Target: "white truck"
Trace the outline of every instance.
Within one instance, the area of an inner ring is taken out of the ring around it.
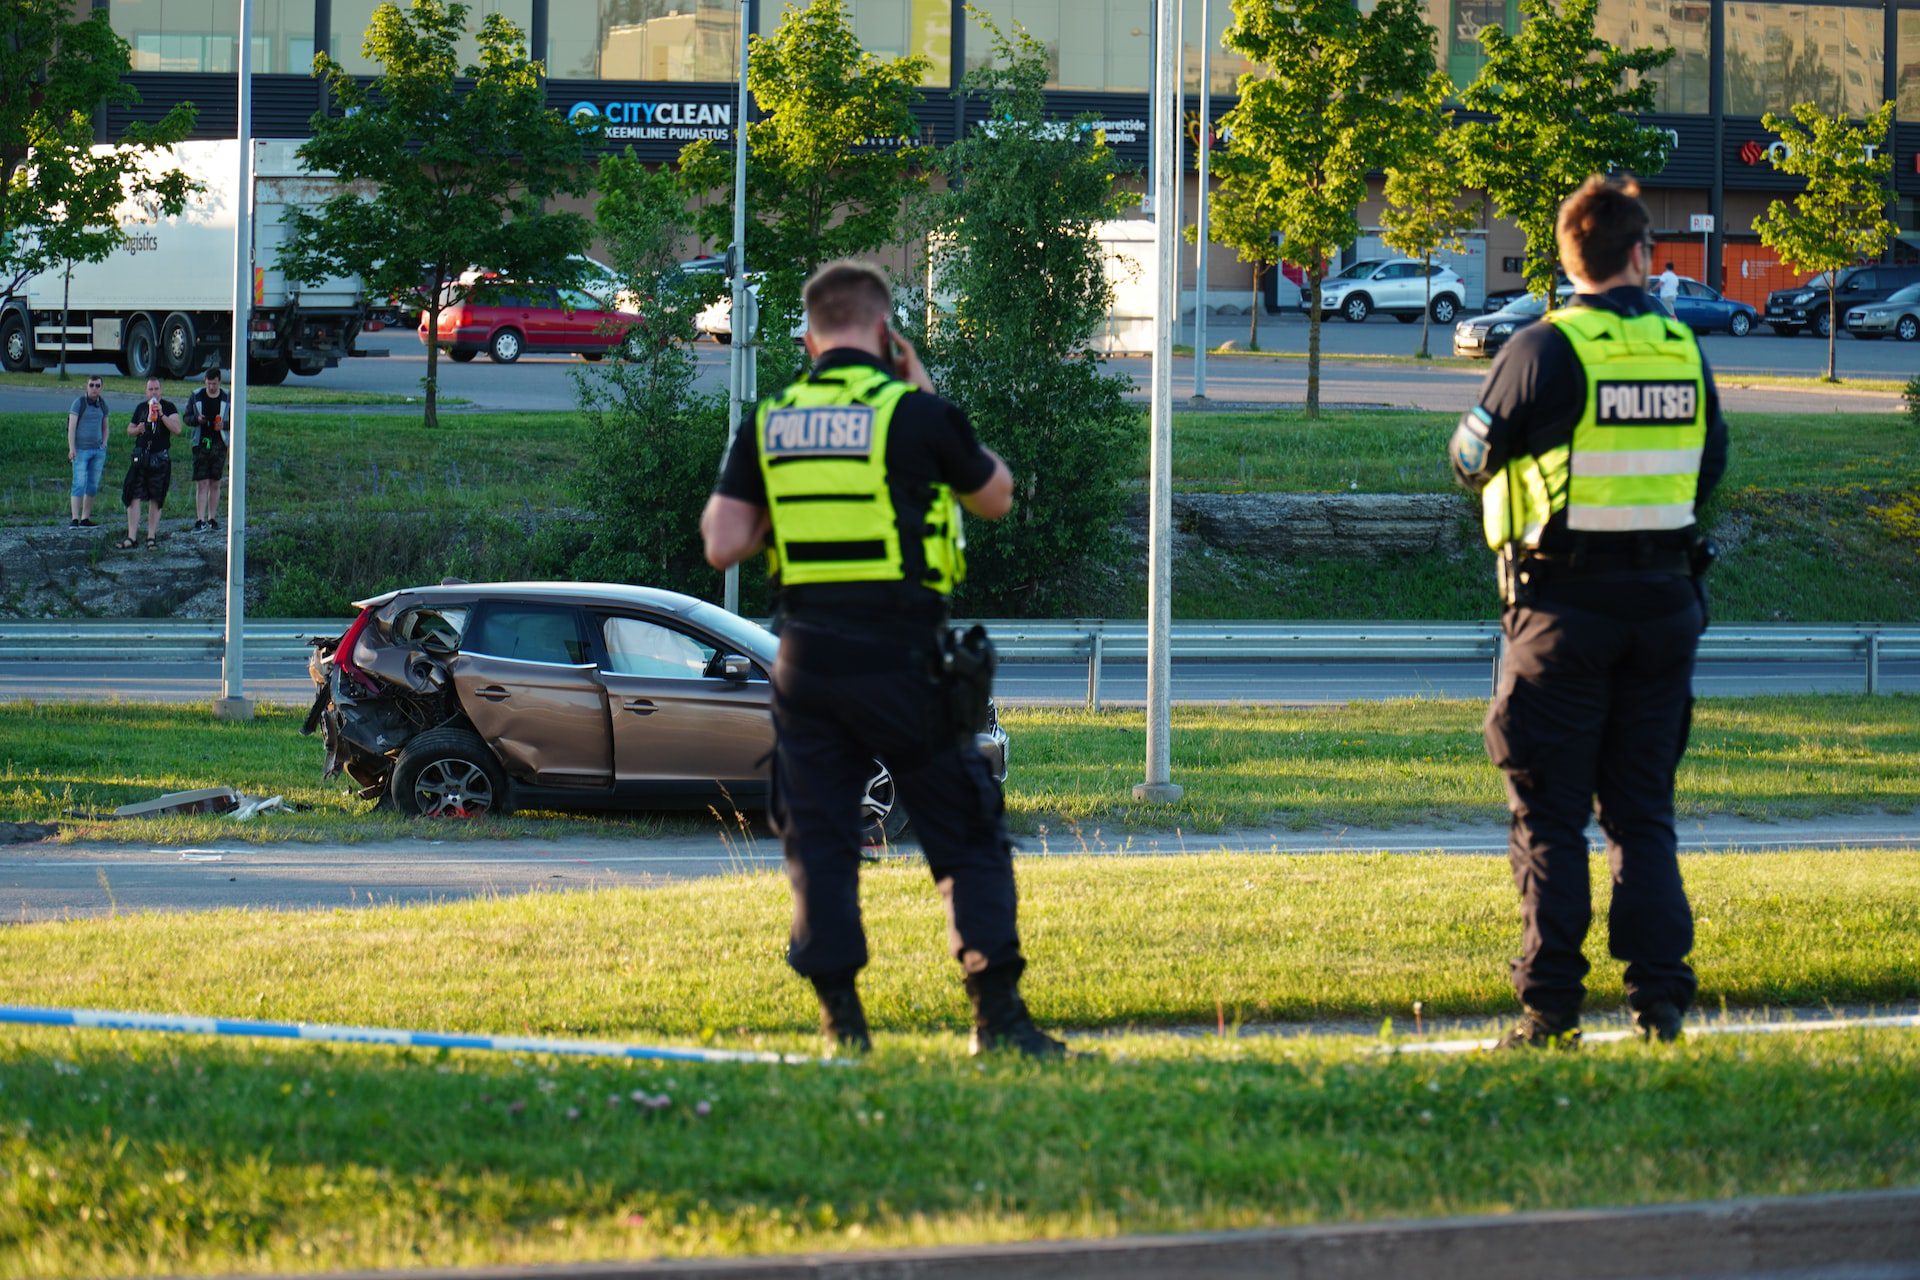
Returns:
[[[153,154],[156,168],[181,168],[201,185],[178,216],[159,217],[131,202],[121,210],[128,240],[103,263],[73,263],[70,292],[62,270],[52,268],[31,278],[0,305],[0,365],[13,372],[46,368],[60,361],[64,305],[66,354],[70,362],[112,362],[129,375],[188,378],[212,364],[231,365],[235,193],[239,175],[238,139],[186,142]],[[314,206],[339,189],[333,177],[304,170],[294,140],[256,140],[254,146],[252,297],[246,357],[250,382],[272,385],[284,381],[288,373],[315,375],[349,355],[369,313],[368,298],[356,276],[303,285],[285,278],[276,255],[288,232],[280,220],[288,205]]]

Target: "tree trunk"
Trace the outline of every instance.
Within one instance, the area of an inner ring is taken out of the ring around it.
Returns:
[[[1422,339],[1417,358],[1422,359],[1430,359],[1430,333],[1432,290],[1431,265],[1431,252],[1422,258],[1425,277],[1425,295],[1422,318]]]
[[[1325,275],[1325,263],[1322,261],[1307,270],[1307,310],[1309,321],[1308,367],[1305,407],[1306,416],[1311,420],[1319,417],[1320,366],[1321,358],[1321,284]]]
[[[427,373],[422,385],[425,394],[423,422],[427,428],[437,428],[437,365],[439,353],[438,341],[442,288],[440,281],[436,279],[433,295],[429,298],[427,308],[428,331],[427,354]]]
[[[1255,262],[1253,269],[1253,279],[1250,310],[1248,351],[1256,351],[1260,350],[1257,339],[1257,326],[1262,299],[1261,294],[1261,283],[1264,273],[1262,266]]]
[[[1828,356],[1826,378],[1829,382],[1837,381],[1835,363],[1838,328],[1836,285],[1837,271],[1830,277],[1829,298],[1829,313]]]

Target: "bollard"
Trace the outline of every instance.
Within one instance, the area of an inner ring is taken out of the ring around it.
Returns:
[[[1089,658],[1087,692],[1087,706],[1089,710],[1097,712],[1101,709],[1101,684],[1103,653],[1103,633],[1097,629],[1089,633]]]
[[[1491,679],[1491,696],[1497,697],[1499,693],[1506,640],[1503,630],[1494,637]]]
[[[1876,631],[1867,633],[1866,642],[1866,691],[1870,696],[1879,693],[1879,678],[1880,634]]]

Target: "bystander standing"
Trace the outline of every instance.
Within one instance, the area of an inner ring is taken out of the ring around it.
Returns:
[[[87,379],[85,392],[72,403],[66,420],[72,478],[70,492],[70,528],[95,527],[91,510],[100,485],[105,463],[109,412],[102,391],[102,378],[95,376]]]
[[[171,482],[171,441],[184,430],[176,404],[162,397],[159,378],[148,378],[145,398],[133,411],[127,433],[134,441],[133,455],[122,487],[122,498],[127,510],[127,535],[116,547],[129,550],[136,547],[141,502],[147,505],[147,549],[157,549],[158,524]]]

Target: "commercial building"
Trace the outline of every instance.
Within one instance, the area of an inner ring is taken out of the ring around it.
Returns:
[[[1646,182],[1664,250],[1683,273],[1723,282],[1728,291],[1752,300],[1785,274],[1751,234],[1752,220],[1797,182],[1771,170],[1760,116],[1804,100],[1861,114],[1894,97],[1897,116],[1892,137],[1898,224],[1920,241],[1920,0],[1825,0],[1821,3],[1732,0],[1600,0],[1598,31],[1619,46],[1672,46],[1649,123],[1670,131],[1675,144],[1667,168]],[[593,109],[604,117],[610,147],[631,145],[644,157],[665,162],[695,137],[732,138],[738,34],[743,9],[754,30],[770,32],[781,18],[777,0],[472,0],[474,19],[499,11],[520,26],[549,70],[548,99],[560,110]],[[1144,167],[1149,145],[1152,0],[974,0],[1003,28],[1019,23],[1046,43],[1052,62],[1050,108],[1064,117],[1091,112],[1124,158]],[[76,0],[76,9],[103,8],[133,50],[133,82],[144,98],[140,107],[116,109],[107,127],[158,115],[183,98],[198,103],[202,136],[231,136],[234,130],[237,0]],[[302,137],[323,99],[308,68],[322,49],[352,70],[371,72],[359,45],[377,0],[257,0],[253,41],[255,131],[259,136]],[[944,145],[981,117],[983,106],[958,92],[960,77],[992,56],[991,43],[962,0],[846,0],[862,42],[876,55],[922,54],[929,61],[919,119],[926,140]],[[1518,22],[1516,0],[1426,0],[1441,64],[1462,84],[1479,68],[1479,30]],[[1225,113],[1246,62],[1220,45],[1232,2],[1213,0],[1209,32],[1199,31],[1200,0],[1187,0],[1188,133],[1198,136],[1197,95],[1203,41],[1212,41],[1213,116]],[[1489,215],[1482,251],[1485,287],[1516,284],[1521,238]],[[1210,291],[1244,290],[1248,271],[1223,251],[1210,274]],[[1698,214],[1713,218],[1712,233],[1692,231]],[[1362,212],[1363,224],[1378,210],[1377,196]]]

